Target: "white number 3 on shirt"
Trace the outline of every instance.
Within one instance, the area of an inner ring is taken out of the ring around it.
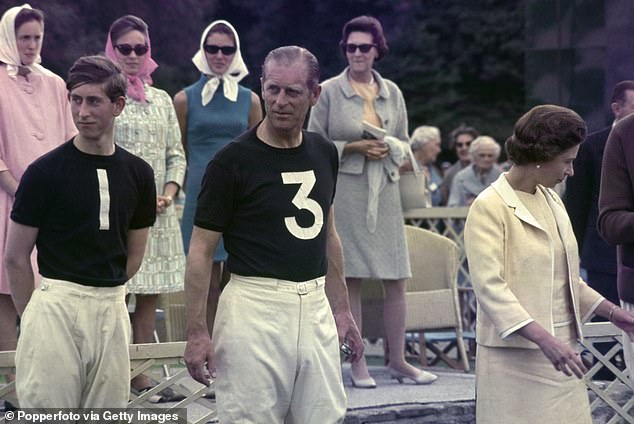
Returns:
[[[290,233],[297,238],[304,240],[309,240],[315,238],[320,232],[324,222],[323,216],[323,212],[318,202],[308,197],[317,180],[313,170],[300,172],[288,172],[282,173],[282,179],[284,184],[300,184],[298,191],[292,200],[293,205],[302,210],[306,210],[314,216],[314,223],[309,227],[302,227],[298,225],[296,217],[285,217],[285,224]]]

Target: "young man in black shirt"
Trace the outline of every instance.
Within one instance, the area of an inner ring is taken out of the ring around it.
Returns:
[[[128,349],[130,330],[125,299],[125,283],[139,268],[144,254],[149,228],[155,221],[155,185],[152,169],[146,162],[115,145],[113,138],[114,119],[121,113],[125,105],[126,79],[118,68],[106,57],[90,56],[78,59],[70,70],[67,84],[73,119],[80,133],[74,138],[35,161],[26,171],[17,190],[4,260],[17,310],[21,317],[21,332],[16,353],[16,388],[20,406],[24,408],[124,408],[128,403],[130,370]],[[34,245],[38,250],[38,267],[42,278],[39,288],[33,290],[35,277],[29,258]]]
[[[363,343],[349,308],[343,270],[343,259],[340,241],[335,229],[332,203],[335,191],[338,159],[334,145],[317,134],[301,131],[309,107],[315,104],[320,92],[317,58],[303,48],[290,46],[276,49],[268,54],[263,65],[262,83],[266,117],[260,125],[239,137],[218,153],[208,166],[203,180],[187,262],[186,281],[188,343],[185,358],[190,374],[205,385],[217,375],[216,390],[219,422],[330,423],[343,421],[347,402],[341,378],[339,344],[345,341],[352,347],[354,361],[363,354]],[[206,324],[206,303],[213,252],[222,234],[229,255],[227,265],[232,277],[220,299],[211,342]]]

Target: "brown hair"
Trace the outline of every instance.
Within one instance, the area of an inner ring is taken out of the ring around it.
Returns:
[[[36,21],[44,25],[44,15],[42,11],[38,9],[22,8],[17,14],[14,21],[14,31],[17,32],[20,27],[25,23],[32,21]]]
[[[373,41],[377,46],[378,55],[376,60],[378,61],[387,54],[389,50],[383,31],[381,23],[375,17],[363,15],[354,18],[348,21],[344,26],[342,30],[342,37],[339,43],[341,49],[344,56],[346,55],[346,46],[349,35],[353,32],[360,32],[369,33],[372,35]]]
[[[587,130],[585,122],[577,113],[570,109],[555,105],[540,105],[533,108],[519,118],[515,125],[513,135],[506,140],[505,147],[509,160],[517,165],[523,165],[547,162],[553,159],[562,152],[579,144],[585,139]]]
[[[107,97],[113,102],[118,98],[126,95],[127,84],[127,80],[118,66],[105,56],[83,56],[76,60],[69,71],[66,86],[69,92],[76,87],[86,84],[103,84],[103,90]]]
[[[144,38],[146,38],[148,33],[148,25],[139,17],[132,15],[126,15],[114,21],[110,27],[109,32],[112,44],[114,46],[119,38],[131,31],[136,30],[143,34]],[[145,41],[147,45],[147,38]]]

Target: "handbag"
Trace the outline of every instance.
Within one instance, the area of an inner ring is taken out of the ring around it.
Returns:
[[[420,168],[411,148],[408,144],[409,159],[411,162],[413,171],[401,171],[399,182],[399,186],[402,208],[404,210],[423,208],[427,208],[432,206],[431,201],[431,193],[428,188],[426,175]]]

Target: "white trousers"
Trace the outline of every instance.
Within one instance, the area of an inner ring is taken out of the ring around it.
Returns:
[[[268,278],[246,277],[233,274],[220,298],[213,333],[217,373],[216,390],[218,417],[221,424],[264,423],[330,424],[343,422],[346,410],[346,396],[343,388],[338,339],[335,322],[324,289],[324,278],[299,283]]]
[[[91,287],[65,281],[42,278],[40,287],[35,290],[22,316],[21,329],[16,352],[16,389],[20,408],[125,408],[129,398],[130,366],[129,353],[130,324],[125,301],[125,287]]]

